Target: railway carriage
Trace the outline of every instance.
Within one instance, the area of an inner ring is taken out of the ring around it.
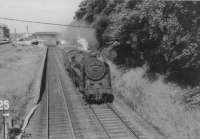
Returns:
[[[98,104],[105,103],[112,103],[114,99],[114,97],[112,93],[111,79],[110,74],[110,70],[108,64],[105,62],[98,60],[96,56],[91,54],[91,53],[80,50],[72,49],[73,50],[68,50],[65,54],[65,62],[66,70],[67,70],[75,85],[83,95],[86,102],[91,103],[89,104],[98,103]]]

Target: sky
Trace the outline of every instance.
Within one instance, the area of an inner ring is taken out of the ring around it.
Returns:
[[[74,14],[77,9],[79,4],[82,0],[0,0],[0,17],[14,18],[28,20],[38,21],[45,22],[49,22],[61,24],[69,24],[73,19]],[[48,25],[44,25],[29,23],[24,23],[13,21],[8,21],[0,19],[0,23],[2,23],[7,24],[11,31],[11,32],[15,32],[15,29],[17,33],[25,32],[27,29],[27,25],[28,27],[29,32],[48,31],[61,31],[65,30],[65,27],[56,26]]]

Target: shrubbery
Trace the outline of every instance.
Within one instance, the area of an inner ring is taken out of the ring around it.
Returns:
[[[157,74],[165,75],[166,79],[180,84],[181,85],[187,85],[194,86],[199,85],[200,78],[199,74],[200,70],[200,38],[199,31],[200,21],[200,2],[163,1],[147,0],[102,0],[84,0],[80,5],[79,9],[76,13],[75,19],[85,21],[96,29],[96,36],[100,46],[96,49],[102,50],[106,48],[111,48],[108,50],[114,50],[117,54],[114,60],[117,64],[125,66],[129,68],[135,67],[139,67],[146,64],[148,68],[147,73],[153,77]]]

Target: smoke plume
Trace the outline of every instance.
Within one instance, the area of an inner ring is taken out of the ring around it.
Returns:
[[[83,47],[83,49],[87,49],[88,51],[88,49],[93,50],[97,48],[98,46],[98,42],[95,36],[95,29],[89,28],[80,28],[68,27],[64,32],[64,39],[68,42],[73,45],[82,45]],[[85,23],[83,23],[75,21],[71,23],[72,25],[81,26],[89,26]]]

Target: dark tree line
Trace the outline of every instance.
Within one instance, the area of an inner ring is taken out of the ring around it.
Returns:
[[[149,75],[155,75],[158,73],[166,76],[166,80],[173,81],[182,85],[189,85],[194,86],[199,85],[200,77],[199,73],[200,69],[200,2],[180,1],[137,0],[85,0],[80,4],[79,9],[76,13],[75,18],[77,21],[81,20],[85,21],[96,29],[96,35],[99,45],[98,50],[101,50],[109,48],[113,49],[117,54],[114,60],[117,64],[131,68],[141,66],[145,64],[148,65],[148,71]]]

